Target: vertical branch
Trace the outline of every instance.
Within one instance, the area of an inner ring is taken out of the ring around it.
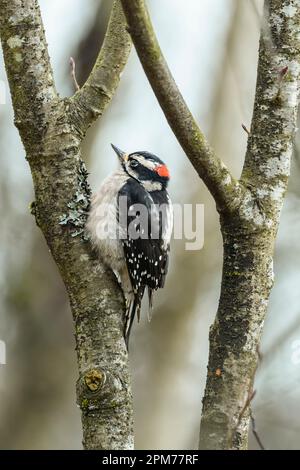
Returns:
[[[25,148],[32,175],[36,199],[31,208],[37,223],[41,229],[62,276],[69,296],[75,325],[75,334],[79,373],[77,385],[77,401],[82,411],[83,442],[86,449],[129,449],[133,447],[133,410],[128,358],[123,336],[124,299],[114,275],[101,264],[85,239],[84,230],[89,206],[90,190],[87,180],[87,173],[80,153],[81,141],[86,129],[108,104],[119,82],[120,75],[125,64],[130,50],[130,40],[125,28],[124,17],[118,2],[114,2],[110,23],[103,46],[96,64],[85,86],[72,99],[60,100],[56,94],[39,7],[37,0],[0,0],[0,34],[16,119]]]
[[[300,0],[270,0],[265,2],[263,27],[261,33],[256,91],[253,115],[246,156],[241,181],[253,188],[262,205],[268,206],[269,212],[274,211],[277,217],[281,208],[290,172],[290,163],[293,150],[293,142],[296,131],[298,107],[300,66],[299,62],[300,48],[299,34],[300,12]]]
[[[0,21],[1,41],[9,84],[12,98],[15,116],[15,123],[21,133],[24,145],[30,142],[38,142],[45,134],[47,126],[47,116],[54,101],[58,99],[56,91],[46,43],[46,39],[37,1],[33,0],[26,2],[22,0],[0,0],[0,7],[1,12]]]
[[[260,44],[257,85],[253,118],[241,183],[247,190],[236,215],[231,218],[220,218],[224,247],[224,257],[221,293],[217,315],[210,332],[210,348],[207,381],[203,404],[200,435],[200,449],[246,449],[248,444],[249,408],[241,414],[252,388],[258,360],[258,350],[271,289],[273,284],[273,254],[281,210],[290,172],[290,162],[293,140],[296,129],[296,120],[299,95],[300,61],[300,40],[299,36],[300,0],[272,0],[266,2]]]

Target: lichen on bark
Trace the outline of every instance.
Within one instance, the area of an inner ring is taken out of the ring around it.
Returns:
[[[210,349],[207,381],[203,404],[200,437],[200,448],[227,449],[247,449],[248,443],[249,411],[250,402],[246,407],[252,388],[258,361],[258,351],[270,293],[273,283],[273,252],[285,193],[287,188],[294,135],[296,131],[299,96],[300,61],[300,39],[299,35],[300,13],[300,0],[271,0],[265,3],[264,18],[260,41],[258,71],[254,110],[245,161],[240,183],[244,190],[237,213],[220,218],[224,247],[223,274],[219,306],[215,322],[210,333]],[[222,373],[216,377],[215,368],[221,369]]]

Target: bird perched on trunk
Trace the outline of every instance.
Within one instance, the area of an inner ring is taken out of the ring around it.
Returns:
[[[126,310],[124,332],[125,341],[128,349],[129,337],[133,321],[136,313],[139,320],[142,299],[147,287],[149,300],[149,312],[151,312],[153,291],[163,287],[167,273],[171,233],[173,225],[173,216],[172,205],[166,189],[169,181],[169,172],[165,164],[156,156],[148,152],[140,151],[129,154],[124,152],[112,145],[119,159],[120,164],[118,169],[104,180],[98,192],[93,196],[87,223],[87,230],[90,235],[91,242],[102,260],[115,272],[123,290],[126,301]]]

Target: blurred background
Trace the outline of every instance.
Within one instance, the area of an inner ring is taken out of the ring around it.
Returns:
[[[192,449],[197,447],[202,397],[205,385],[208,350],[208,330],[217,309],[221,275],[222,248],[217,215],[212,199],[192,168],[169,128],[150,88],[133,49],[117,93],[103,119],[91,128],[84,143],[83,154],[89,170],[91,187],[95,190],[104,178],[117,164],[110,142],[127,151],[148,150],[166,160],[172,175],[169,192],[174,202],[205,204],[204,248],[197,252],[185,250],[185,241],[173,240],[170,271],[165,288],[156,299],[153,320],[149,325],[145,319],[133,330],[130,356],[134,390],[136,447],[140,449]],[[30,213],[29,206],[34,198],[30,173],[17,131],[13,125],[13,115],[2,57],[0,63],[0,80],[6,84],[6,104],[0,104],[0,339],[6,343],[7,365],[0,365],[0,449],[77,449],[81,447],[80,413],[75,404],[76,359],[72,320],[64,287],[43,238]],[[263,0],[162,0],[147,0],[163,51],[184,97],[213,146],[237,177],[241,172],[247,136],[241,127],[242,123],[250,127],[255,85],[259,33]],[[300,142],[295,142],[295,155],[289,191],[286,199],[276,248],[275,267],[276,282],[272,294],[261,347],[263,357],[257,373],[255,388],[257,392],[253,405],[253,413],[260,438],[267,449],[300,449],[300,416],[298,412],[300,396],[300,210]],[[103,38],[112,0],[40,0],[41,8],[57,87],[61,96],[70,96],[74,90],[69,68],[69,56],[75,57],[79,84],[83,84],[93,64]],[[250,449],[258,448],[250,431]]]

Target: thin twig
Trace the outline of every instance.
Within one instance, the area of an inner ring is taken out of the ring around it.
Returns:
[[[249,415],[251,419],[252,427],[254,436],[256,437],[257,433],[255,425],[255,421],[252,412],[251,407],[251,403],[256,395],[256,390],[253,389],[253,385],[256,373],[258,368],[261,364],[262,360],[262,354],[258,345],[256,349],[257,353],[257,363],[251,379],[251,386],[248,392],[248,394],[244,405],[238,417],[237,423],[231,435],[231,442],[233,438],[233,437],[236,433],[244,415],[248,408],[249,410]],[[259,438],[259,443],[261,443],[260,439]],[[253,424],[254,422],[254,426],[253,428]]]
[[[250,390],[247,397],[246,401],[239,415],[239,416],[236,428],[238,427],[241,422],[242,419],[246,411],[250,406],[250,405],[256,394],[256,390]]]
[[[242,125],[243,130],[247,133],[248,136],[250,136],[250,132],[247,127],[243,124]]]
[[[75,88],[78,92],[80,89],[80,87],[77,81],[76,77],[75,60],[74,61],[73,57],[70,57],[71,75],[72,78],[75,86]]]
[[[253,400],[256,395],[257,391],[253,389],[253,385],[252,385],[248,393],[248,395],[245,403],[239,415],[238,421],[236,426],[235,428],[235,432],[236,432],[238,428],[247,409],[249,409],[249,414],[251,422],[252,430],[252,432],[261,450],[265,450],[265,448],[261,441],[260,437],[256,428],[256,423],[251,406],[251,404]],[[257,349],[257,357],[258,355],[257,365],[254,372],[252,379],[252,384],[253,384],[256,372],[258,368],[261,364],[263,357],[258,344]]]
[[[260,448],[260,450],[266,450],[264,446],[256,429],[256,424],[251,407],[251,405],[249,409],[250,415],[251,424],[252,428],[252,432]]]
[[[245,403],[240,413],[237,424],[235,428],[237,431],[237,429],[240,424],[245,413],[248,408],[249,410],[249,414],[251,422],[252,430],[252,432],[261,450],[265,450],[265,448],[263,444],[256,428],[256,423],[251,406],[251,404],[253,400],[256,395],[256,390],[250,390]]]

